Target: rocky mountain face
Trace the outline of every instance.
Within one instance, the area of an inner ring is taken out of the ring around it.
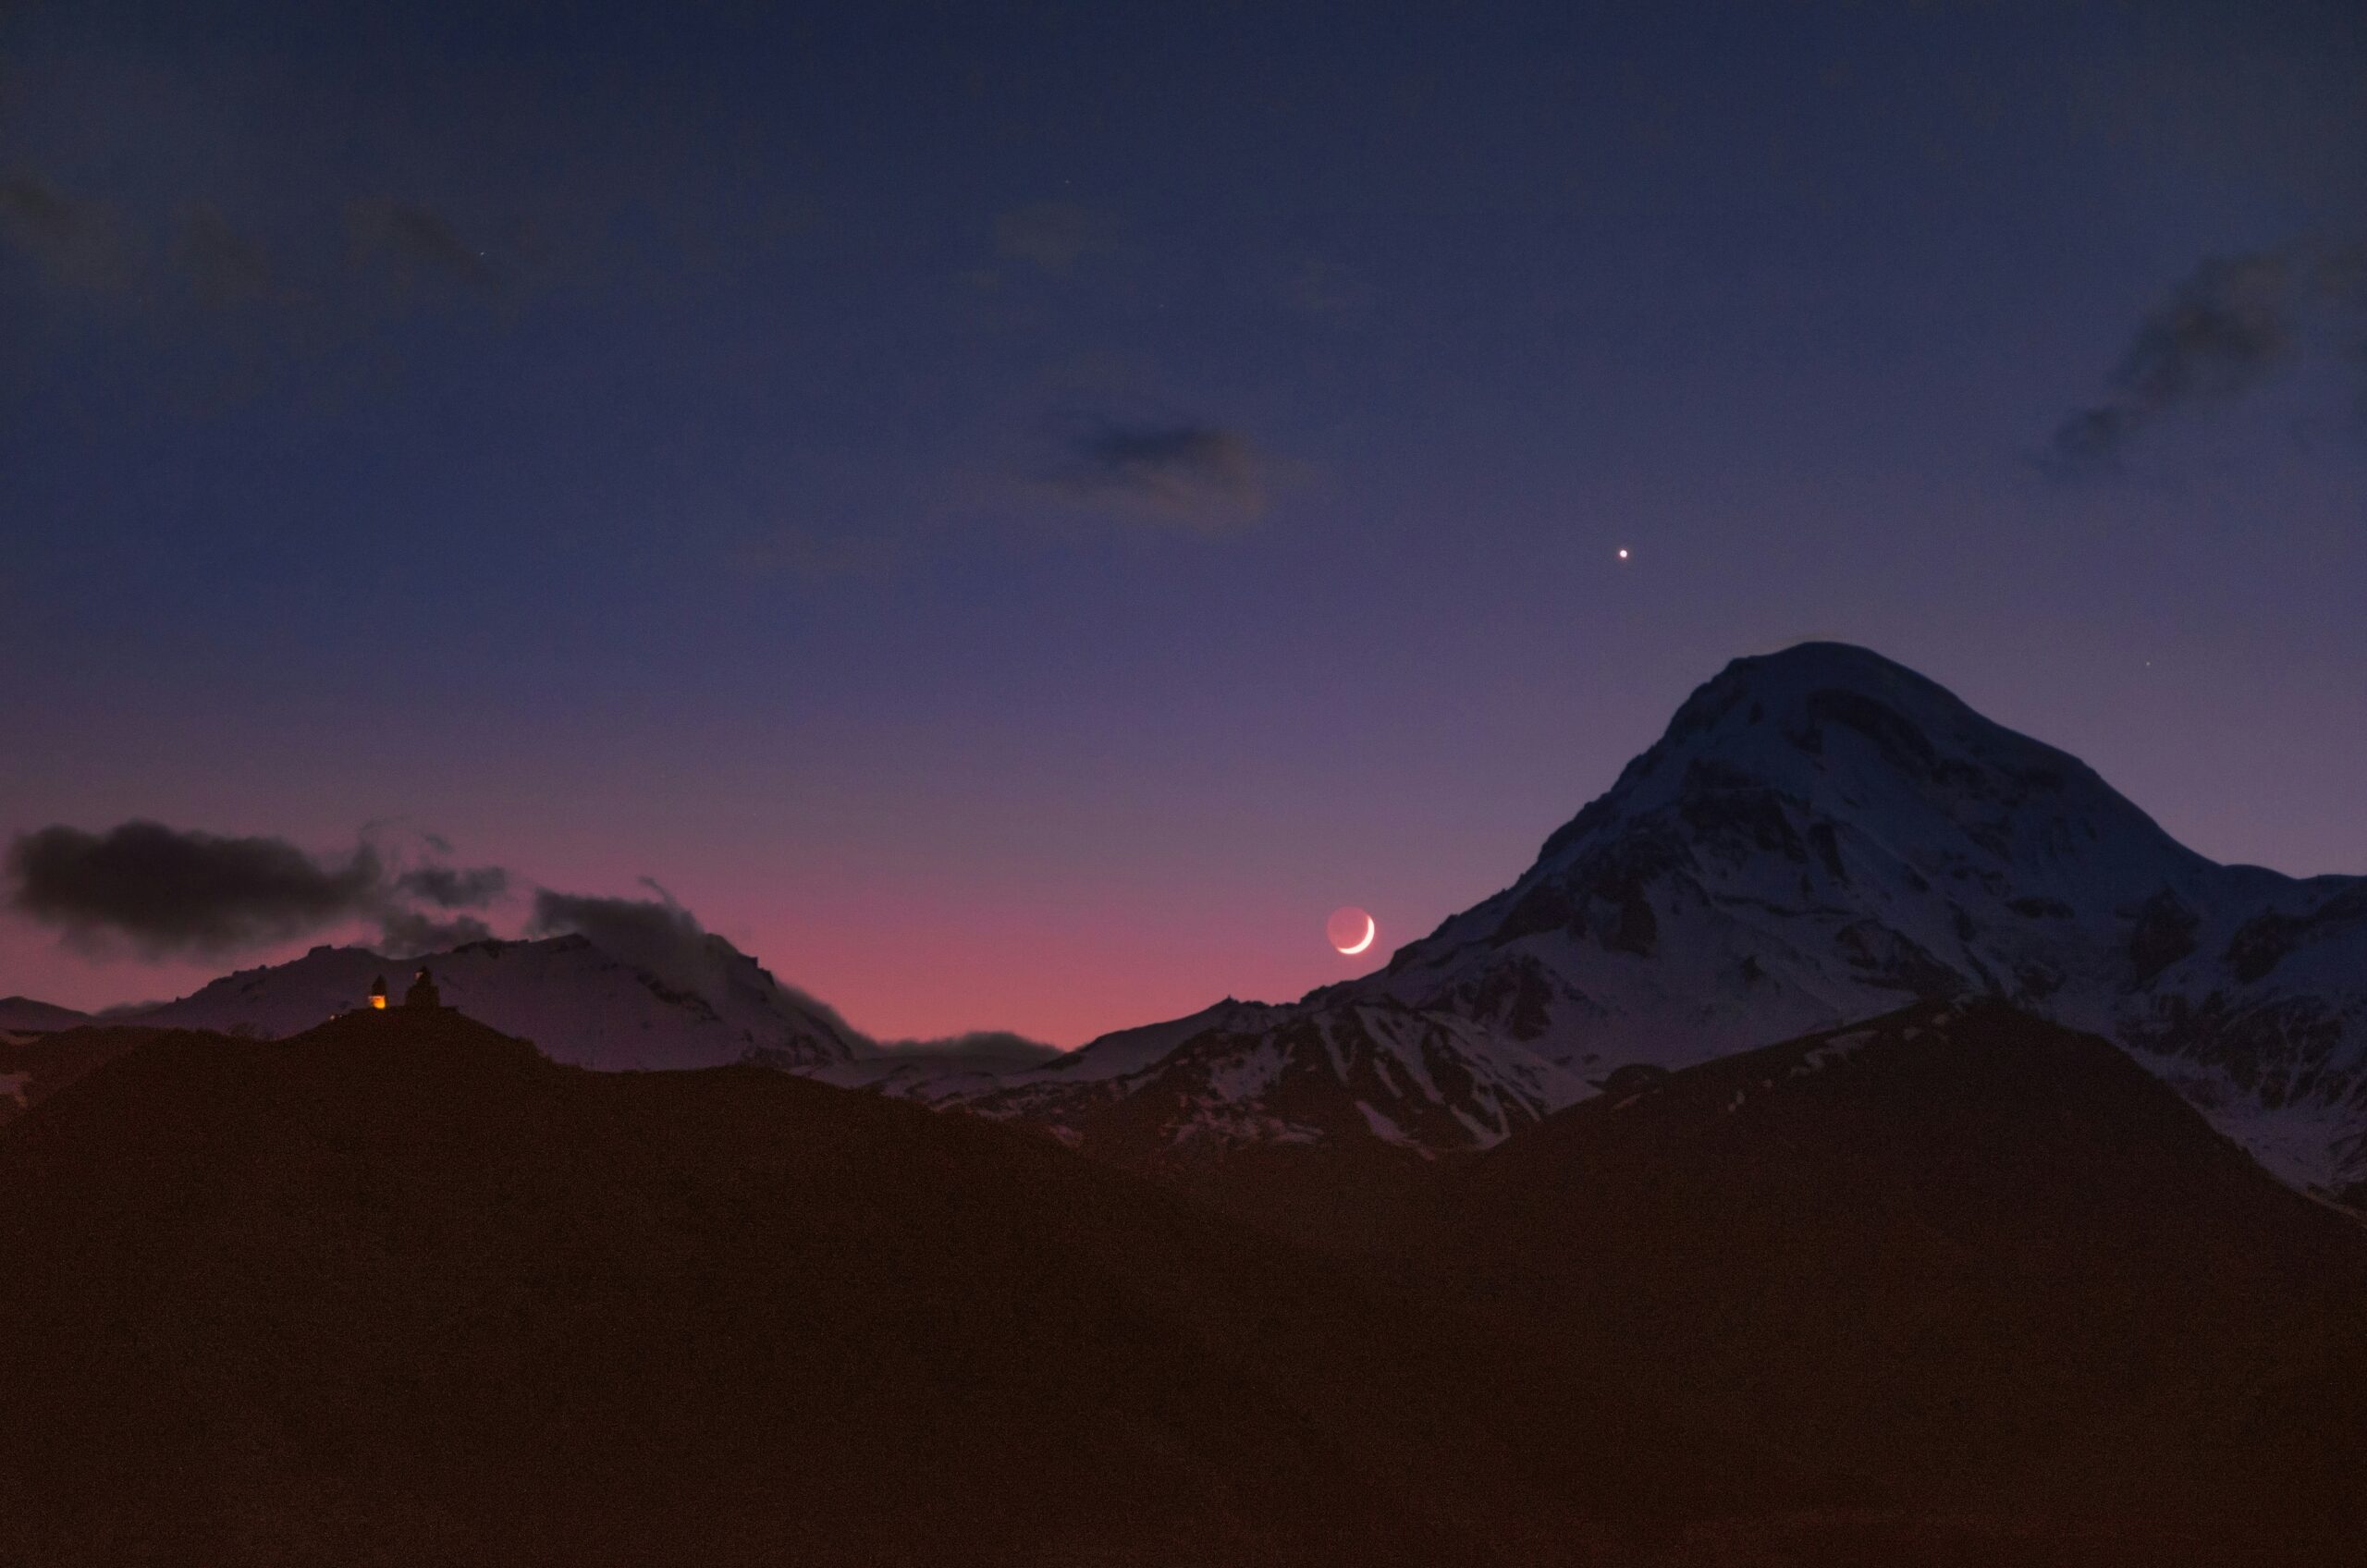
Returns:
[[[984,1115],[1043,1121],[1071,1139],[1148,1139],[1184,1154],[1215,1153],[1235,1145],[1367,1143],[1420,1150],[1488,1147],[1578,1096],[1584,1087],[1571,1074],[1484,1025],[1441,1011],[1420,1011],[1385,998],[1286,1009],[1224,1003],[1198,1029],[1164,1028],[1181,1037],[1161,1052],[1146,1054],[1147,1041],[1114,1035],[1033,1072],[921,1096],[959,1101]]]
[[[1734,663],[1684,704],[1664,736],[1547,843],[1514,885],[1396,952],[1382,973],[1316,992],[1297,1005],[1208,1016],[1098,1040],[1064,1063],[1004,1080],[904,1084],[903,1092],[1036,1121],[1080,1139],[1126,1100],[1128,1134],[1171,1145],[1394,1137],[1432,1151],[1488,1145],[1535,1115],[1592,1096],[1623,1067],[1673,1069],[1884,1012],[1917,998],[1993,997],[2115,1040],[2165,1079],[2288,1182],[2336,1195],[2367,1194],[2367,881],[2218,865],[2184,848],[2077,758],[1992,723],[1935,684],[1864,649],[1821,643]]]
[[[612,956],[583,935],[570,935],[528,941],[484,940],[420,959],[394,960],[362,948],[319,947],[292,962],[234,973],[183,998],[124,1020],[150,1025],[282,1039],[364,1004],[373,981],[384,976],[399,1006],[415,968],[428,968],[445,1004],[507,1034],[533,1040],[561,1063],[612,1070],[695,1068],[753,1060],[799,1071],[846,1061],[869,1047],[840,1021],[781,986],[752,959],[710,935],[683,972],[661,975]]]

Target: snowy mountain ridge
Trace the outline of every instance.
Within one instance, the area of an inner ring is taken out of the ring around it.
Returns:
[[[1131,1158],[1344,1145],[1424,1156],[1484,1147],[1609,1085],[1885,1015],[1914,1000],[1991,998],[2117,1042],[2294,1186],[2367,1204],[2367,877],[2293,878],[2256,867],[2219,865],[2183,847],[2076,757],[1991,722],[1935,683],[1867,650],[1813,643],[1730,665],[1682,704],[1663,736],[1565,825],[1512,885],[1396,951],[1383,970],[1282,1005],[1228,999],[1193,1016],[1117,1032],[1046,1062],[994,1035],[918,1048],[882,1047],[711,934],[630,962],[582,935],[472,943],[426,959],[448,1003],[569,1063],[608,1069],[690,1068],[754,1060],[852,1086],[1037,1125],[1073,1143],[1122,1145]],[[361,948],[318,948],[292,962],[230,974],[178,1001],[116,1020],[285,1037],[360,1004],[381,974],[399,995],[411,965]],[[57,1027],[80,1016],[14,999],[16,1028]]]
[[[985,1082],[943,1079],[903,1086],[912,1096],[941,1105],[954,1102],[980,1114],[1037,1122],[1073,1142],[1120,1134],[1198,1157],[1249,1144],[1377,1143],[1425,1153],[1489,1146],[1586,1092],[1570,1072],[1482,1024],[1446,1013],[1419,1011],[1384,998],[1283,1008],[1232,1001],[1176,1023],[1105,1037],[1054,1063]],[[1160,1035],[1175,1037],[1153,1055]]]
[[[705,1067],[752,1060],[795,1070],[845,1061],[869,1047],[840,1021],[778,984],[769,973],[717,937],[705,938],[703,974],[668,979],[618,959],[581,934],[530,940],[481,940],[420,959],[392,960],[364,948],[323,946],[290,962],[233,973],[178,1000],[120,1021],[286,1038],[362,1004],[373,982],[383,975],[399,999],[414,967],[428,967],[445,1003],[503,1033],[533,1041],[557,1061],[603,1070],[646,1070]]]
[[[1073,1131],[1113,1099],[1147,1096],[1171,1143],[1215,1133],[1245,1143],[1306,1136],[1308,1084],[1328,1083],[1330,1134],[1353,1138],[1370,1109],[1432,1151],[1490,1143],[1511,1129],[1514,1102],[1544,1112],[1591,1096],[1619,1068],[1673,1069],[1893,1011],[1914,998],[1990,996],[2119,1042],[2296,1186],[2356,1196],[2367,1184],[2367,881],[2218,865],[2183,847],[2076,757],[1996,725],[1929,680],[1856,646],[1814,643],[1732,664],[1683,704],[1662,738],[1547,842],[1514,884],[1396,952],[1381,973],[1320,989],[1296,1004],[1125,1032],[1091,1044],[1057,1065],[984,1083],[904,1084],[901,1091]],[[1365,1023],[1354,1066],[1331,1047],[1342,1019],[1369,1020],[1376,1004],[1420,1021],[1427,1049],[1456,1058],[1457,1071],[1432,1070],[1418,1092],[1378,1074],[1392,1047]],[[1300,1119],[1272,1114],[1268,1101],[1282,1084],[1296,1084]],[[1226,1076],[1204,1060],[1211,1054],[1258,1067]],[[1180,1035],[1159,1057],[1144,1047]]]

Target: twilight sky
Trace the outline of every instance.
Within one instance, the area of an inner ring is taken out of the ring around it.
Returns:
[[[2199,851],[2301,873],[2367,870],[2367,16],[2355,4],[1068,5],[249,6],[0,3],[0,837],[129,821],[288,840],[339,867],[367,833],[391,876],[433,862],[509,869],[491,925],[522,930],[536,890],[652,897],[641,881],[883,1036],[1005,1026],[1065,1045],[1233,995],[1280,999],[1367,966],[1502,885],[1725,660],[1812,635],[1858,641],[1924,671],[1997,719],[2077,753]],[[165,996],[363,925],[226,947],[94,953],[0,913],[0,989],[84,1006]],[[1322,921],[1343,902],[1372,910],[1380,939],[1357,962],[1330,951]]]

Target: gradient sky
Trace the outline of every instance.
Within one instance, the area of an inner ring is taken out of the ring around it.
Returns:
[[[630,894],[649,876],[711,926],[881,1035],[1008,1026],[1062,1045],[1234,996],[1282,998],[1353,972],[1506,883],[1725,660],[1812,635],[1861,642],[1928,673],[1995,718],[2077,753],[2199,851],[2299,873],[2367,870],[2367,15],[2352,5],[1043,6],[254,6],[83,3],[0,8],[0,834],[142,818],[337,851],[433,834],[532,887]],[[84,1006],[181,993],[227,964],[94,957],[0,915],[0,989]],[[1344,901],[1374,911],[1381,939],[1353,965],[1325,947],[1323,917]],[[2065,453],[2066,420],[2116,410],[2110,451]]]

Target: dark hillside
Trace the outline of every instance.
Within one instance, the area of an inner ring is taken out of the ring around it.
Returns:
[[[1830,1467],[1839,1495],[1954,1509],[2009,1508],[2189,1523],[2249,1537],[2287,1531],[2339,1539],[2367,1520],[2367,1231],[2279,1185],[2166,1088],[2109,1045],[1999,1006],[1927,1007],[1666,1075],[1645,1070],[1454,1174],[1448,1207],[1453,1268],[1483,1286],[1521,1335],[1665,1401],[1673,1415],[1743,1452],[1790,1452]]]
[[[1566,1390],[1547,1400],[1442,1309],[1392,1296],[1033,1136],[753,1069],[609,1076],[564,1068],[455,1015],[356,1015],[282,1044],[176,1035],[150,1040],[35,1109],[0,1138],[0,1559],[34,1562],[1089,1562],[1527,1561],[1581,1541],[1569,1503],[1665,1471],[1632,1427]]]
[[[1381,1263],[1296,1247],[1028,1133],[747,1068],[644,1075],[583,1072],[451,1014],[355,1016],[281,1044],[178,1034],[133,1038],[0,1133],[0,1562],[754,1562],[2152,1563],[2326,1559],[2359,1528],[2367,1253],[2355,1225],[2280,1188],[2111,1047],[1999,1010],[1926,1010],[1670,1075],[1643,1072],[1479,1159],[1369,1187],[1246,1165],[1205,1191],[1250,1211],[1269,1189],[1312,1233],[1325,1212]]]
[[[91,1071],[141,1044],[164,1036],[168,1031],[129,1025],[98,1025],[74,1028],[33,1037],[13,1046],[0,1041],[0,1128]]]

